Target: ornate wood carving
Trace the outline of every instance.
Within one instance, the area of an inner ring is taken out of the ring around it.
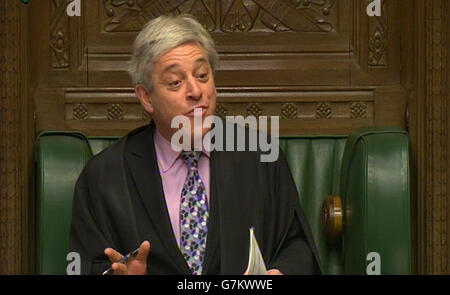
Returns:
[[[69,30],[68,17],[66,13],[66,8],[70,0],[51,0],[51,8],[50,21],[51,25],[50,29],[51,35],[50,45],[51,53],[51,65],[53,69],[67,69],[69,66]]]
[[[316,107],[316,118],[319,119],[327,119],[331,118],[332,112],[332,107],[330,103],[322,102],[320,103],[318,103]]]
[[[448,27],[449,4],[447,0],[425,1],[408,0],[404,1],[383,0],[382,17],[367,17],[366,6],[370,1],[282,0],[157,0],[109,0],[83,1],[82,17],[68,20],[63,10],[68,0],[49,0],[31,10],[34,16],[46,16],[30,22],[38,52],[49,52],[49,58],[33,52],[30,58],[30,70],[36,69],[35,80],[37,131],[49,129],[80,130],[92,135],[123,134],[151,119],[135,99],[125,69],[131,43],[138,30],[150,19],[164,13],[191,13],[211,32],[219,47],[222,58],[218,68],[219,102],[216,113],[221,117],[248,114],[279,115],[281,134],[345,134],[361,126],[402,124],[406,97],[410,106],[414,106],[410,98],[417,96],[417,113],[411,112],[411,120],[419,122],[409,131],[420,133],[413,143],[418,151],[419,178],[412,180],[420,184],[418,190],[419,234],[419,270],[423,273],[448,273],[449,202],[445,197],[449,192],[447,165],[448,160],[448,109],[448,42],[444,34]],[[5,235],[26,230],[19,222],[15,228],[9,223],[18,221],[17,216],[3,208],[18,208],[22,203],[6,194],[21,186],[16,177],[16,137],[4,128],[22,123],[7,110],[19,105],[17,83],[2,84],[0,123],[2,160],[0,167],[1,177],[1,253],[0,260],[21,255],[5,246],[14,244],[18,240]],[[2,75],[11,77],[19,70],[12,64],[17,52],[16,36],[3,34],[18,29],[10,18],[13,12],[5,7],[21,1],[0,0],[2,19],[0,30],[2,57],[8,56],[9,63],[0,63]],[[412,50],[402,32],[414,31],[413,26],[425,33],[419,41],[424,50],[415,52],[421,72],[416,81],[412,81],[416,65],[407,58]],[[407,83],[423,83],[423,89],[415,93]],[[10,269],[17,267],[9,260],[5,264]],[[2,51],[16,48],[5,56]],[[50,67],[51,72],[39,71]],[[4,166],[3,158],[10,161]]]
[[[281,118],[286,120],[295,119],[296,119],[298,110],[297,111],[297,106],[295,103],[289,102],[281,105]]]
[[[238,93],[225,88],[218,88],[219,94],[216,115],[221,117],[242,115],[247,116],[280,116],[280,122],[288,122],[292,124],[304,122],[316,122],[333,119],[351,122],[363,119],[362,123],[371,125],[374,119],[374,95],[372,90],[361,91],[341,90],[341,93],[318,91],[303,91],[294,87],[290,91],[282,90],[273,93],[274,88],[262,89],[254,89]],[[70,124],[78,121],[77,126],[85,126],[81,129],[89,128],[89,124],[94,122],[103,123],[107,126],[107,121],[120,121],[135,122],[136,126],[149,120],[150,116],[144,112],[132,89],[126,88],[121,89],[101,90],[93,88],[79,90],[73,89],[66,92],[65,98],[66,121]],[[114,99],[110,99],[115,93],[121,94]],[[281,133],[286,135],[286,131],[282,126]]]
[[[145,1],[133,0],[129,1],[121,0],[105,0],[103,4],[104,15],[103,28],[105,32],[131,32],[138,31],[149,20],[163,14],[170,13],[174,14],[187,13],[194,15],[210,32],[218,30],[222,32],[282,32],[286,31],[305,32],[330,32],[334,30],[337,20],[335,10],[337,4],[335,0],[281,0],[277,1],[267,0],[211,0]]]
[[[124,117],[124,105],[119,103],[114,103],[112,104],[108,104],[107,111],[107,116],[108,120],[122,120]]]
[[[367,114],[366,112],[367,108],[367,107],[366,103],[362,102],[353,102],[351,103],[350,104],[350,117],[353,118],[365,118]]]
[[[387,54],[388,40],[387,36],[388,30],[387,26],[388,24],[388,11],[386,7],[387,0],[382,0],[381,2],[382,8],[381,12],[381,16],[375,16],[370,18],[369,23],[369,30],[368,53],[368,65],[371,67],[382,67],[387,65]],[[371,0],[367,2],[373,2]]]
[[[258,103],[251,103],[247,105],[246,110],[246,116],[253,116],[258,117],[262,114],[263,110],[260,104]]]
[[[216,115],[222,118],[223,120],[228,114],[228,112],[227,107],[225,103],[217,103],[216,110]]]

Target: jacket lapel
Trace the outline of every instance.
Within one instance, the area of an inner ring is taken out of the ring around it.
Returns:
[[[155,229],[167,252],[182,273],[187,274],[191,274],[188,266],[177,245],[171,225],[166,203],[160,174],[156,159],[156,155],[153,138],[154,123],[153,122],[143,131],[133,136],[126,148],[125,157],[131,171],[132,176],[135,181],[138,191],[150,219],[153,224]]]

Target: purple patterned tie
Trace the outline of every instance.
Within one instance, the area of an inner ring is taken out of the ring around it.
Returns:
[[[206,245],[208,215],[209,217],[206,192],[205,187],[198,173],[198,163],[201,152],[195,152],[189,151],[187,152],[182,152],[181,156],[187,164],[189,171],[181,193],[180,214],[180,227],[181,237],[180,242],[181,250],[188,265],[194,275],[200,275],[202,271],[203,262]]]

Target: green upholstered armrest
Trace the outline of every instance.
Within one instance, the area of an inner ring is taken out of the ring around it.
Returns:
[[[410,274],[412,270],[411,227],[411,215],[409,171],[409,139],[407,133],[399,128],[380,128],[373,127],[362,129],[349,137],[343,157],[343,163],[341,175],[341,194],[343,198],[344,212],[344,228],[343,237],[344,249],[343,253],[344,265],[344,273],[365,273],[367,264],[366,257],[369,252],[377,252],[381,259],[381,274]]]

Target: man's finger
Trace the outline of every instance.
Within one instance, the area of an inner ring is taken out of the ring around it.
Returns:
[[[121,260],[123,256],[123,255],[118,252],[115,250],[111,248],[106,248],[104,252],[108,257],[111,263],[117,262]]]
[[[272,270],[268,270],[267,273],[269,275],[283,275],[283,273],[282,273],[277,269],[270,269]]]
[[[126,275],[127,273],[127,266],[125,264],[119,263],[113,263],[111,267],[113,270],[115,275]]]
[[[147,257],[150,251],[150,244],[148,241],[144,241],[141,245],[138,253],[135,259],[143,261],[146,261],[147,259]]]

